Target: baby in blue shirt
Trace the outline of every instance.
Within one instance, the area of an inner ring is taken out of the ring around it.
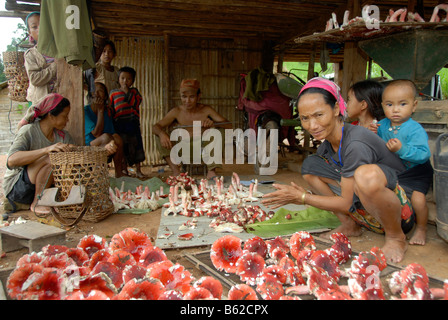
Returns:
[[[382,105],[386,117],[378,122],[378,135],[385,141],[389,150],[397,154],[403,162],[407,170],[402,174],[400,174],[400,179],[411,179],[413,188],[405,191],[411,193],[411,202],[416,215],[416,229],[409,243],[414,244],[424,245],[426,241],[426,229],[428,217],[428,208],[426,202],[426,195],[431,185],[433,178],[433,169],[429,159],[431,155],[428,140],[428,136],[424,128],[417,122],[411,118],[417,107],[417,90],[415,84],[409,80],[394,80],[387,85],[383,92],[382,99]]]

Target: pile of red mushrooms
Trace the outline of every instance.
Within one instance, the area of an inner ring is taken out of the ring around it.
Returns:
[[[448,279],[444,283],[444,288],[430,288],[429,279],[424,268],[420,264],[412,263],[402,270],[394,272],[386,280],[388,288],[384,288],[380,277],[381,271],[387,267],[385,256],[379,248],[375,247],[352,258],[351,242],[343,233],[335,233],[331,235],[331,240],[335,243],[330,247],[323,250],[318,250],[314,239],[308,232],[300,231],[292,235],[289,240],[279,237],[267,241],[257,236],[248,240],[243,244],[238,237],[231,235],[224,236],[214,242],[210,252],[211,261],[217,270],[235,274],[240,277],[241,283],[231,288],[229,292],[229,299],[243,299],[248,300],[261,298],[265,300],[297,300],[313,298],[320,300],[379,300],[394,299],[417,300],[448,299]],[[349,268],[344,269],[342,264],[350,264]],[[347,284],[341,285],[343,278]]]
[[[404,269],[393,273],[387,281],[391,293],[384,292],[378,275],[387,265],[381,250],[377,248],[361,253],[352,259],[349,269],[342,270],[341,264],[349,263],[352,254],[350,242],[343,234],[336,233],[331,237],[335,244],[324,250],[317,250],[313,237],[308,232],[296,232],[288,240],[278,237],[268,241],[256,236],[243,243],[237,236],[229,235],[220,238],[212,244],[210,255],[212,263],[218,270],[237,274],[242,282],[231,287],[226,298],[230,300],[253,300],[257,299],[274,300],[297,300],[306,295],[321,299],[368,299],[385,299],[388,295],[392,299],[448,299],[448,281],[444,282],[444,288],[430,288],[428,276],[422,266],[412,263]],[[18,262],[8,278],[6,286],[9,298],[19,300],[218,300],[223,298],[222,282],[208,275],[197,279],[182,265],[169,260],[163,250],[153,245],[148,235],[135,228],[127,228],[113,236],[109,242],[97,235],[89,235],[82,238],[74,249],[61,245],[46,245],[41,251],[24,255]],[[347,277],[347,285],[340,284],[340,280]]]
[[[148,235],[135,228],[127,228],[112,237],[109,243],[103,238],[95,235],[84,236],[75,248],[71,248],[61,245],[48,245],[42,248],[42,252],[26,254],[18,261],[16,267],[9,276],[6,287],[10,298],[20,300],[128,300],[132,299],[151,300],[184,300],[207,299],[221,299],[222,291],[222,286],[220,281],[208,276],[196,280],[185,267],[168,259],[164,251],[157,247],[153,246]]]

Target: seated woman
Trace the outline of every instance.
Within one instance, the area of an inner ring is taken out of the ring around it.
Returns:
[[[124,157],[123,148],[123,142],[119,134],[115,132],[113,121],[109,110],[107,106],[108,98],[107,88],[102,82],[95,82],[95,89],[92,104],[84,106],[85,122],[85,142],[86,146],[92,146],[105,147],[113,157],[115,172],[115,177],[120,177],[124,175],[123,161]]]
[[[56,152],[68,150],[73,144],[73,140],[67,131],[63,130],[67,123],[70,110],[70,104],[69,100],[58,94],[48,94],[36,105],[29,107],[26,116],[19,122],[19,130],[9,150],[7,157],[6,169],[3,186],[6,197],[13,208],[15,213],[17,204],[23,204],[30,205],[30,209],[38,213],[49,213],[49,208],[42,207],[38,206],[37,196],[41,194],[44,189],[48,187],[53,183],[52,170],[48,155],[51,152]]]
[[[291,183],[291,185],[274,185],[277,191],[264,196],[263,204],[278,207],[287,203],[306,204],[325,210],[332,211],[341,220],[341,225],[331,232],[341,232],[348,236],[361,235],[361,225],[373,231],[385,233],[385,243],[382,249],[388,261],[397,262],[401,261],[405,253],[407,246],[405,233],[410,231],[415,221],[415,215],[403,189],[405,181],[398,180],[399,173],[404,171],[404,167],[399,158],[388,150],[385,143],[378,135],[363,127],[344,123],[345,103],[336,84],[326,79],[314,78],[305,85],[299,95],[298,108],[302,125],[315,139],[325,140],[317,150],[317,154],[306,158],[302,166],[302,174],[315,194],[308,193],[304,188]]]

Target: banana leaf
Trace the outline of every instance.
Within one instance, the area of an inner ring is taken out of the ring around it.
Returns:
[[[334,229],[340,225],[340,221],[333,213],[310,206],[307,209],[299,211],[293,211],[282,208],[278,209],[273,217],[269,220],[248,225],[245,228],[247,232],[262,237],[273,237],[292,234],[298,231],[309,231],[321,229]]]

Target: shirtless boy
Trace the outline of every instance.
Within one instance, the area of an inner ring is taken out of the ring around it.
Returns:
[[[173,146],[172,142],[169,135],[166,130],[173,124],[180,126],[190,126],[183,128],[188,131],[191,138],[193,135],[193,121],[201,121],[202,130],[212,127],[228,128],[232,128],[232,124],[217,124],[219,123],[228,122],[228,120],[222,116],[210,106],[199,103],[201,94],[199,81],[195,79],[186,79],[181,82],[180,89],[181,105],[170,110],[165,117],[153,126],[153,133],[159,137],[160,145],[159,151],[167,162],[173,172],[173,175],[179,175],[180,171],[178,165],[174,164],[169,154],[169,152]],[[212,164],[207,166],[208,168],[207,178],[209,179],[216,176],[216,168],[220,168],[221,164]]]

